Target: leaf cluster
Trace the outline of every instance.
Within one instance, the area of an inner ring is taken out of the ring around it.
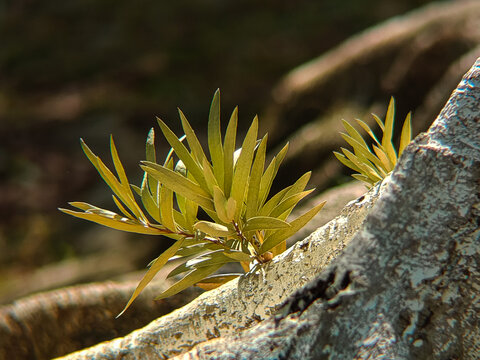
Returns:
[[[353,153],[347,149],[341,148],[342,153],[333,152],[337,159],[345,165],[357,172],[353,177],[366,183],[368,188],[372,187],[376,183],[381,180],[392,171],[397,162],[398,158],[412,139],[411,128],[411,113],[408,113],[403,124],[401,134],[398,153],[393,144],[393,140],[395,104],[393,97],[392,97],[389,104],[384,122],[377,116],[372,114],[382,133],[381,141],[379,141],[369,126],[360,119],[356,119],[357,123],[362,127],[373,140],[372,151],[360,134],[351,124],[344,120],[342,120],[347,133],[340,133],[344,139],[353,149]]]
[[[194,131],[180,109],[179,114],[184,134],[179,138],[162,120],[157,119],[162,133],[171,148],[164,161],[158,164],[155,148],[155,132],[151,128],[146,141],[146,160],[139,165],[145,173],[140,186],[130,185],[120,160],[112,136],[109,143],[116,175],[81,141],[82,148],[103,179],[111,189],[118,212],[113,212],[82,202],[69,203],[79,210],[59,209],[68,214],[119,230],[152,235],[162,235],[176,240],[169,248],[150,263],[149,269],[137,287],[122,313],[126,310],[143,289],[157,274],[164,278],[183,275],[181,279],[159,295],[157,299],[168,297],[194,284],[210,290],[241,274],[212,275],[224,265],[231,262],[239,262],[246,272],[256,265],[267,262],[286,249],[286,240],[311,220],[323,208],[323,202],[292,221],[286,220],[298,202],[312,191],[305,188],[310,177],[310,172],[303,175],[293,184],[275,194],[270,194],[271,186],[288,148],[288,144],[266,165],[267,135],[258,140],[258,120],[256,116],[242,141],[240,148],[236,150],[238,110],[233,111],[223,137],[220,126],[220,93],[217,89],[210,108],[208,123],[208,147],[210,159],[206,155]],[[207,214],[208,219],[199,219],[199,213]]]

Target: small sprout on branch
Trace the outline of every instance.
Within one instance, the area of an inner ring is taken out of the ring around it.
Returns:
[[[346,166],[358,173],[352,175],[355,179],[363,181],[369,189],[376,183],[386,177],[393,169],[403,151],[412,139],[411,128],[411,113],[407,114],[402,128],[400,140],[400,145],[397,153],[392,141],[393,137],[395,105],[393,97],[392,97],[389,104],[385,119],[385,123],[377,116],[372,114],[383,135],[380,142],[367,124],[361,120],[356,119],[357,123],[364,129],[373,140],[372,151],[360,134],[351,124],[344,120],[343,123],[347,133],[340,133],[344,139],[353,149],[353,153],[345,148],[341,148],[343,154],[338,152],[334,152],[335,157]]]
[[[81,141],[84,152],[112,191],[117,213],[82,202],[69,203],[79,210],[59,209],[68,214],[119,230],[144,234],[161,235],[174,239],[174,244],[149,264],[149,268],[120,315],[126,310],[157,273],[164,279],[183,274],[182,278],[158,296],[157,299],[169,297],[194,284],[208,290],[217,287],[242,274],[212,275],[224,265],[231,262],[240,262],[245,272],[257,265],[267,262],[286,249],[286,240],[309,222],[323,208],[323,202],[292,221],[287,219],[298,202],[313,190],[304,191],[311,174],[307,173],[291,185],[270,197],[270,190],[279,167],[287,152],[288,144],[277,154],[265,169],[267,136],[257,140],[258,121],[255,117],[239,149],[236,149],[237,109],[231,115],[223,140],[220,127],[220,93],[218,89],[212,101],[208,123],[208,145],[210,162],[184,113],[178,111],[185,136],[177,137],[163,121],[158,119],[159,126],[171,148],[163,164],[158,163],[155,148],[155,134],[153,128],[148,135],[146,145],[146,160],[139,165],[145,173],[140,187],[129,184],[112,137],[110,141],[111,152],[116,175]],[[209,216],[210,220],[199,220],[197,216],[200,208]]]

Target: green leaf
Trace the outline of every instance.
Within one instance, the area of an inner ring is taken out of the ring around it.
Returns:
[[[342,119],[342,122],[347,132],[350,136],[351,138],[355,139],[355,140],[366,148],[368,149],[368,147],[364,140],[358,131],[350,124],[345,120]]]
[[[275,232],[266,238],[265,239],[261,247],[261,254],[262,254],[270,250],[300,230],[304,226],[321,210],[325,203],[324,201],[297,218],[290,223],[290,228],[286,229],[282,229]]]
[[[183,113],[180,109],[178,109],[179,115],[182,123],[182,127],[186,136],[189,146],[198,164],[202,164],[203,160],[206,160],[206,157],[202,147],[193,129]]]
[[[288,150],[288,142],[281,150],[272,160],[265,171],[262,177],[260,185],[260,189],[258,199],[259,208],[263,206],[265,203],[269,194],[274,179],[278,171],[279,167],[283,160]]]
[[[114,202],[122,214],[128,218],[134,220],[134,218],[125,208],[117,198],[115,195],[112,195]]]
[[[342,154],[335,151],[333,153],[336,158],[343,164],[351,169],[360,173],[362,171],[357,166]]]
[[[384,150],[381,146],[379,147],[375,145],[372,146],[372,147],[376,155],[383,165],[383,167],[386,171],[388,173],[393,169],[394,165]]]
[[[135,299],[154,277],[158,272],[177,251],[182,245],[185,239],[182,239],[177,241],[157,258],[151,265],[149,269],[136,288],[130,299],[125,307],[119,315],[117,315],[117,318],[123,314],[128,308]]]
[[[121,185],[123,186],[123,188],[128,195],[128,196],[133,198],[133,194],[132,194],[128,180],[123,166],[120,161],[116,147],[114,143],[113,137],[111,134],[110,139],[110,147],[112,158],[114,165],[116,171],[119,177]]]
[[[393,97],[392,97],[389,104],[385,120],[385,128],[383,133],[382,142],[382,146],[385,151],[393,164],[397,163],[396,162],[397,158],[394,147],[392,142],[393,132],[394,118],[395,106]]]
[[[224,237],[229,236],[234,234],[234,232],[232,231],[227,227],[223,225],[207,221],[199,221],[194,225],[194,229],[199,230],[213,237]]]
[[[209,194],[198,185],[187,178],[163,166],[154,163],[143,161],[141,167],[142,169],[155,178],[161,183],[169,188],[173,191],[180,194],[186,198],[192,200],[205,209],[208,210],[214,211],[213,201],[209,198]]]
[[[169,288],[161,294],[154,299],[159,300],[174,295],[183,290],[200,281],[209,275],[213,273],[219,269],[224,265],[222,264],[217,264],[207,267],[203,267],[199,269],[195,269],[191,271],[183,278],[174,284]]]
[[[381,144],[378,140],[377,138],[373,132],[370,128],[366,123],[359,119],[356,119],[357,122],[368,134],[375,142],[377,144],[380,146]]]
[[[364,146],[354,139],[345,134],[341,134],[345,141],[351,145],[354,150],[355,154],[360,158],[360,156],[374,164],[377,167],[378,171],[377,171],[381,177],[385,177],[388,171],[387,167],[383,164],[381,160],[372,153],[368,148]],[[364,162],[366,161],[361,161]]]
[[[296,205],[299,201],[312,192],[315,189],[311,189],[313,190],[304,191],[290,196],[281,201],[270,213],[269,216],[277,218],[280,218],[282,214],[286,212],[290,212]]]
[[[152,127],[149,132],[147,136],[146,145],[146,160],[152,162],[156,162],[156,153],[154,144],[155,136],[154,128]]]
[[[285,198],[290,197],[288,196],[294,195],[303,191],[307,185],[309,180],[310,180],[311,175],[311,171],[309,171],[301,176],[289,189],[287,193],[285,194]]]
[[[209,162],[205,159],[204,158],[202,165],[203,171],[207,185],[208,189],[208,192],[212,195],[213,195],[214,187],[218,185],[217,181],[214,175],[213,170]]]
[[[240,217],[242,208],[247,190],[247,186],[253,158],[253,155],[256,143],[258,127],[258,118],[255,117],[246,135],[242,145],[242,149],[239,157],[234,169],[234,173],[233,177],[231,195],[235,200],[237,204],[235,219]]]
[[[165,137],[174,150],[179,159],[182,161],[188,171],[194,178],[201,187],[207,192],[209,191],[207,184],[204,177],[204,174],[201,168],[184,145],[177,137],[168,127],[163,121],[157,118],[160,127]]]
[[[75,217],[94,222],[98,224],[118,230],[142,234],[159,235],[166,234],[167,230],[161,230],[121,216],[115,213],[101,209],[103,213],[94,213],[92,209],[87,210],[88,212],[78,212],[67,209],[59,208],[59,210]]]
[[[385,126],[383,122],[377,115],[373,114],[372,115],[373,117],[383,133],[383,130],[384,132]]]
[[[160,206],[161,222],[165,227],[173,232],[177,231],[176,225],[174,220],[173,209],[173,191],[169,189],[165,186],[162,186],[160,192]]]
[[[236,138],[238,115],[238,108],[236,107],[233,112],[229,121],[225,135],[224,144],[224,179],[223,190],[226,197],[229,197],[231,189],[233,176],[234,164],[234,155],[236,143]]]
[[[83,150],[91,162],[104,180],[114,193],[128,208],[132,212],[136,218],[146,222],[147,220],[133,198],[130,188],[126,190],[113,174],[105,165],[98,156],[95,155],[84,142],[81,138],[81,145]]]
[[[259,230],[272,230],[289,228],[290,224],[280,219],[274,217],[262,216],[255,216],[257,217],[252,217],[248,219],[242,232],[254,231]]]
[[[284,197],[286,193],[290,190],[291,186],[288,187],[283,189],[269,199],[263,206],[258,213],[258,215],[263,216],[268,216]]]
[[[214,174],[217,180],[218,184],[224,184],[224,165],[223,163],[224,159],[221,135],[220,122],[220,90],[217,89],[214,95],[211,105],[209,114],[208,127],[208,144],[213,167]]]
[[[245,215],[247,219],[252,217],[257,213],[259,206],[258,202],[258,198],[260,190],[260,185],[262,176],[264,169],[265,159],[266,153],[267,135],[265,135],[260,144],[256,152],[255,158],[251,170],[250,177],[248,185],[246,207],[246,211]]]
[[[403,152],[407,145],[410,143],[412,135],[411,134],[411,113],[410,111],[407,115],[403,125],[401,133],[399,151],[398,156],[400,156]]]
[[[215,210],[219,218],[222,222],[227,223],[231,222],[234,218],[229,218],[227,215],[226,209],[227,201],[221,189],[217,186],[215,186],[213,190],[214,192],[214,200]]]
[[[248,262],[252,261],[252,256],[245,253],[241,251],[224,251],[223,254],[229,258],[233,259],[233,260],[241,262],[241,261]]]
[[[142,203],[144,207],[152,218],[156,221],[160,223],[161,223],[160,212],[157,202],[153,199],[152,195],[146,186],[141,189],[140,190],[140,195]]]

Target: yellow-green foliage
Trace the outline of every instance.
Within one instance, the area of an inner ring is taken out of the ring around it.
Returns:
[[[341,148],[343,154],[335,151],[334,154],[343,164],[357,172],[353,177],[366,183],[369,188],[382,179],[392,171],[399,157],[405,148],[411,142],[411,113],[408,113],[403,125],[400,140],[400,145],[397,153],[392,142],[394,126],[394,116],[395,108],[394,99],[391,98],[386,115],[385,123],[377,116],[372,114],[383,134],[380,142],[367,124],[361,120],[356,119],[357,123],[365,130],[375,143],[372,144],[373,152],[369,147],[358,131],[351,125],[347,121],[343,120],[343,124],[346,130],[347,134],[341,133],[342,136],[353,149],[353,153],[345,148]]]
[[[145,175],[140,188],[129,183],[112,138],[110,142],[112,158],[117,175],[113,174],[95,154],[81,141],[84,152],[113,192],[113,199],[119,212],[105,210],[83,202],[73,202],[69,204],[82,211],[59,209],[65,213],[119,230],[145,234],[160,235],[172,238],[176,241],[149,265],[149,269],[137,287],[122,313],[128,308],[133,301],[158,272],[165,278],[184,273],[183,278],[159,295],[157,299],[168,297],[194,284],[207,289],[214,288],[240,275],[236,274],[211,275],[225,264],[231,262],[240,262],[246,272],[252,265],[266,262],[286,249],[286,240],[311,220],[323,208],[323,202],[292,221],[287,222],[287,218],[298,202],[313,190],[304,191],[310,176],[310,172],[303,175],[293,184],[269,197],[272,183],[288,148],[288,144],[277,154],[265,169],[267,135],[257,140],[258,118],[254,119],[240,147],[236,151],[237,109],[231,115],[223,140],[220,127],[220,94],[217,89],[212,102],[208,122],[208,138],[209,160],[189,123],[183,113],[179,111],[180,118],[185,136],[177,137],[162,120],[158,119],[159,126],[171,149],[162,165],[158,164],[154,144],[155,135],[153,129],[149,132],[146,144],[146,160],[140,163]],[[211,220],[198,220],[197,215],[200,207]],[[142,208],[137,201],[138,197],[141,201]]]

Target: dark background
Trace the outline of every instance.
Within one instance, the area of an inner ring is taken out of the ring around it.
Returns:
[[[73,276],[75,282],[98,280],[144,267],[158,252],[163,239],[118,233],[62,214],[56,208],[66,206],[68,201],[84,201],[113,209],[109,191],[81,151],[79,144],[80,136],[108,163],[108,136],[113,134],[131,182],[137,185],[142,175],[137,162],[143,158],[145,138],[149,129],[156,125],[155,116],[161,117],[175,130],[180,129],[176,107],[182,108],[201,138],[204,133],[210,101],[216,88],[222,90],[222,114],[225,122],[235,105],[239,105],[241,131],[245,130],[256,113],[260,115],[271,98],[271,90],[283,75],[292,69],[334,47],[350,36],[383,20],[428,3],[424,0],[274,1],[178,1],[74,0],[68,1],[0,0],[0,301],[5,302],[28,292],[27,282],[34,277],[36,269],[59,262],[81,264],[81,259],[98,253],[124,255],[116,258],[115,270],[82,276]],[[137,247],[146,247],[145,251],[128,260]],[[44,288],[68,284],[68,280],[54,284],[46,283]],[[166,150],[165,143],[158,143],[158,151],[163,154]],[[63,277],[59,270],[51,272],[53,277]]]

